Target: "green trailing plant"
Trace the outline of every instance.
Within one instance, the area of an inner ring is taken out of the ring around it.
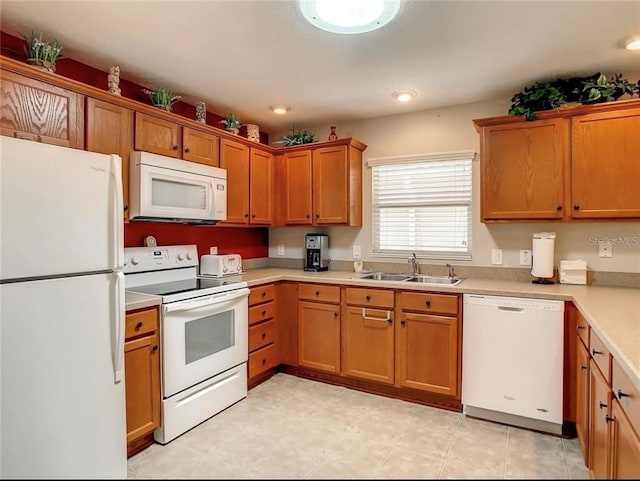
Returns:
[[[231,113],[228,113],[225,118],[219,121],[220,123],[224,125],[227,130],[236,130],[240,128],[241,124],[241,123],[238,117]]]
[[[143,92],[147,94],[150,98],[152,103],[156,106],[164,109],[170,111],[173,105],[182,98],[182,97],[170,89],[163,87],[157,87],[155,90],[143,89]]]
[[[39,65],[43,65],[48,68],[55,70],[55,63],[61,56],[62,45],[58,40],[54,40],[51,42],[46,42],[42,40],[42,31],[38,36],[33,31],[28,35],[22,35],[26,43],[24,49],[27,60],[28,59]]]
[[[582,77],[574,77],[546,82],[537,82],[511,97],[510,115],[519,116],[524,116],[526,120],[533,120],[537,119],[536,112],[545,110],[558,109],[568,103],[576,102],[584,104],[590,104],[617,100],[624,95],[634,96],[640,92],[640,81],[636,84],[627,80],[620,72],[608,79],[603,73],[598,72],[594,75]]]
[[[285,134],[282,138],[282,142],[285,146],[289,146],[300,145],[314,142],[314,138],[315,134],[305,129],[303,130],[295,130],[295,122],[292,126],[291,133],[289,134]]]

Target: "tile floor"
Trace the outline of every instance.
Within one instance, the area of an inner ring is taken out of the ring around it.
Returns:
[[[436,479],[484,478],[523,479],[588,479],[577,439],[569,440],[469,418],[464,415],[303,379],[280,373],[250,391],[247,398],[191,430],[165,446],[156,444],[128,460],[129,478],[310,479]]]

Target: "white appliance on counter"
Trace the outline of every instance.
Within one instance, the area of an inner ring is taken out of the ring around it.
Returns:
[[[5,478],[127,478],[127,466],[125,402],[123,372],[124,314],[123,235],[121,161],[120,156],[98,154],[2,136],[0,140],[0,203],[1,235],[0,294],[1,360],[0,477]]]
[[[226,185],[227,173],[224,169],[140,151],[132,151],[130,158],[130,220],[135,221],[175,222],[195,224],[213,224],[226,219],[226,209],[227,200]]]
[[[231,275],[243,274],[242,265],[242,260],[240,254],[213,254],[211,255],[202,255],[200,262],[200,273],[202,276],[223,277]]]
[[[462,401],[465,413],[471,416],[561,435],[563,418],[562,399],[564,301],[468,294],[464,294],[464,315],[462,374]]]
[[[248,290],[246,281],[197,277],[198,259],[195,245],[125,248],[125,281],[127,291],[162,296],[160,333],[162,348],[161,354],[162,374],[162,426],[154,432],[154,439],[161,444],[166,444],[185,432],[247,396],[248,326]]]

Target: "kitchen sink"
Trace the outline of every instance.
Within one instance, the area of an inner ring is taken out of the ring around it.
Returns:
[[[362,274],[356,278],[363,279],[385,281],[413,282],[427,284],[433,284],[450,285],[455,286],[462,282],[463,278],[444,276],[437,276],[425,274],[415,274],[376,272],[370,272],[372,273]]]

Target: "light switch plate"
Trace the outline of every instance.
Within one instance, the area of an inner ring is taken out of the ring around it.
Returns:
[[[530,267],[531,265],[531,251],[529,250],[520,250],[520,262],[519,262],[521,266],[526,266]]]
[[[284,245],[282,244],[278,244],[277,247],[277,255],[280,256],[284,256]]]
[[[604,243],[604,242],[599,244],[599,257],[606,258],[611,258],[612,256],[612,245],[609,243]]]
[[[361,257],[361,246],[359,245],[353,245],[353,258],[358,259],[362,258]]]
[[[492,249],[491,256],[491,260],[493,265],[501,265],[502,263],[502,250],[500,249]]]

